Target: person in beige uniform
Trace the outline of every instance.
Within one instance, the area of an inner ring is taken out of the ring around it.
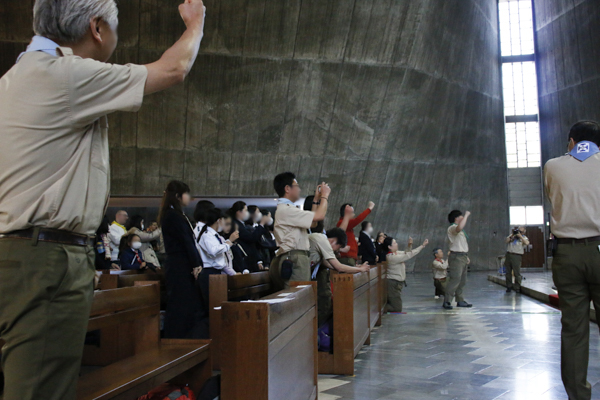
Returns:
[[[447,278],[447,274],[448,262],[444,258],[443,250],[441,248],[437,248],[432,252],[435,258],[432,264],[433,277],[434,281],[435,293],[434,297],[436,300],[445,295],[445,287]]]
[[[589,357],[590,311],[590,300],[593,301],[597,319],[600,320],[600,185],[598,181],[600,174],[600,124],[593,121],[582,121],[572,126],[568,138],[568,154],[548,161],[544,168],[544,179],[546,194],[551,204],[551,231],[556,239],[552,267],[553,279],[558,291],[562,315],[561,352],[562,381],[570,400],[591,400],[591,386],[587,379]]]
[[[107,114],[117,111],[138,111],[145,95],[165,89],[181,82],[189,72],[196,58],[202,37],[205,10],[201,0],[187,0],[178,8],[187,28],[181,39],[156,62],[148,65],[115,65],[106,63],[117,46],[118,9],[114,0],[36,0],[34,6],[34,30],[36,34],[27,50],[0,80],[0,231],[0,336],[6,343],[2,349],[2,368],[5,377],[4,400],[28,399],[65,400],[74,399],[93,294],[94,264],[93,237],[103,218],[109,194],[109,156]]]
[[[280,197],[275,215],[274,232],[276,242],[279,247],[269,269],[269,275],[276,291],[289,287],[289,281],[299,281],[306,282],[311,280],[309,253],[310,246],[308,235],[308,230],[319,222],[324,220],[326,215],[328,200],[331,190],[326,183],[318,184],[313,200],[315,204],[312,211],[308,211],[298,208],[295,204],[300,198],[301,189],[294,174],[289,171],[276,176],[274,180],[274,189]]]
[[[516,292],[520,294],[522,278],[520,271],[522,262],[522,257],[524,253],[525,247],[529,245],[529,240],[525,235],[526,229],[522,226],[514,228],[510,235],[506,238],[507,250],[505,257],[506,276],[505,274],[507,291],[505,292],[510,293],[513,288]],[[514,273],[514,285],[513,282],[513,271]]]
[[[447,231],[448,239],[450,246],[450,255],[448,259],[448,276],[446,284],[445,296],[443,308],[448,309],[453,309],[451,304],[454,297],[456,297],[457,307],[472,307],[472,304],[466,302],[463,296],[463,289],[466,284],[469,260],[468,253],[469,249],[468,244],[468,235],[463,231],[470,215],[468,210],[463,217],[462,211],[454,210],[448,214],[448,220],[451,224]]]
[[[402,312],[403,307],[401,295],[402,290],[406,284],[406,269],[405,262],[411,259],[420,253],[423,248],[429,244],[427,238],[423,244],[415,249],[412,249],[412,239],[409,243],[409,249],[406,251],[399,251],[397,242],[393,237],[389,236],[385,238],[383,245],[389,250],[386,256],[387,263],[388,295],[387,312]]]
[[[335,253],[345,246],[347,242],[347,236],[345,231],[340,228],[333,228],[324,233],[313,233],[309,235],[310,250],[311,278],[317,282],[318,304],[318,326],[320,327],[328,321],[332,315],[332,294],[330,282],[330,268],[339,272],[352,274],[369,271],[370,267],[368,261],[357,267],[342,264],[336,257]]]

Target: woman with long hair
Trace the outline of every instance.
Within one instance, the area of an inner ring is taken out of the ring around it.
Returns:
[[[165,190],[160,208],[158,222],[162,231],[167,258],[166,263],[167,309],[164,327],[165,338],[208,338],[208,330],[204,323],[204,313],[200,294],[195,281],[202,267],[202,261],[196,247],[192,224],[183,211],[191,200],[190,189],[188,185],[180,181],[170,181]]]

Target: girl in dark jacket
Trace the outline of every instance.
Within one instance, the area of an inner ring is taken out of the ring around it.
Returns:
[[[119,257],[120,265],[122,270],[139,270],[150,269],[156,272],[156,266],[153,264],[144,260],[142,250],[141,252],[142,243],[140,237],[135,234],[130,234],[122,237],[119,253]]]
[[[200,293],[195,283],[197,277],[202,267],[202,262],[196,247],[192,224],[182,210],[188,205],[191,199],[189,186],[181,181],[171,181],[165,190],[159,215],[159,223],[161,227],[167,256],[166,265],[167,307],[164,328],[164,334],[166,338],[208,338],[208,331],[207,316],[204,316]]]

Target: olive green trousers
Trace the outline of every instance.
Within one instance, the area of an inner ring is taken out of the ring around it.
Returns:
[[[2,349],[2,367],[5,377],[4,400],[74,400],[93,294],[93,280],[95,272],[93,247],[66,245],[22,239],[0,239],[0,336],[6,343]]]

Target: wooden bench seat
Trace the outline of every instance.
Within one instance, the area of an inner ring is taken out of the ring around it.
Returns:
[[[85,375],[78,382],[77,399],[135,399],[163,383],[168,382],[180,385],[188,384],[194,390],[199,390],[212,373],[212,360],[210,350],[210,341],[205,340],[169,339],[160,340],[159,323],[160,306],[159,288],[157,284],[146,285],[95,292],[87,332],[99,330],[105,331],[116,327],[115,336],[102,339],[108,341],[97,349],[102,353],[108,344],[114,343],[114,352],[109,354],[109,365]]]
[[[160,347],[120,361],[98,370],[85,375],[79,380],[77,398],[81,400],[88,399],[121,399],[132,400],[146,393],[165,382],[175,382],[176,378],[195,366],[206,362],[210,358],[208,345],[201,342],[188,344],[178,343],[168,344],[163,340]],[[204,382],[210,375],[200,380]],[[182,386],[187,382],[182,381]]]
[[[312,400],[317,398],[317,295],[315,281],[306,283],[292,283],[297,286],[274,294],[261,299],[261,302],[225,302],[222,306],[223,337],[222,384],[221,399],[226,400]],[[270,304],[262,301],[273,299],[282,299],[284,293],[290,293],[284,302]]]

